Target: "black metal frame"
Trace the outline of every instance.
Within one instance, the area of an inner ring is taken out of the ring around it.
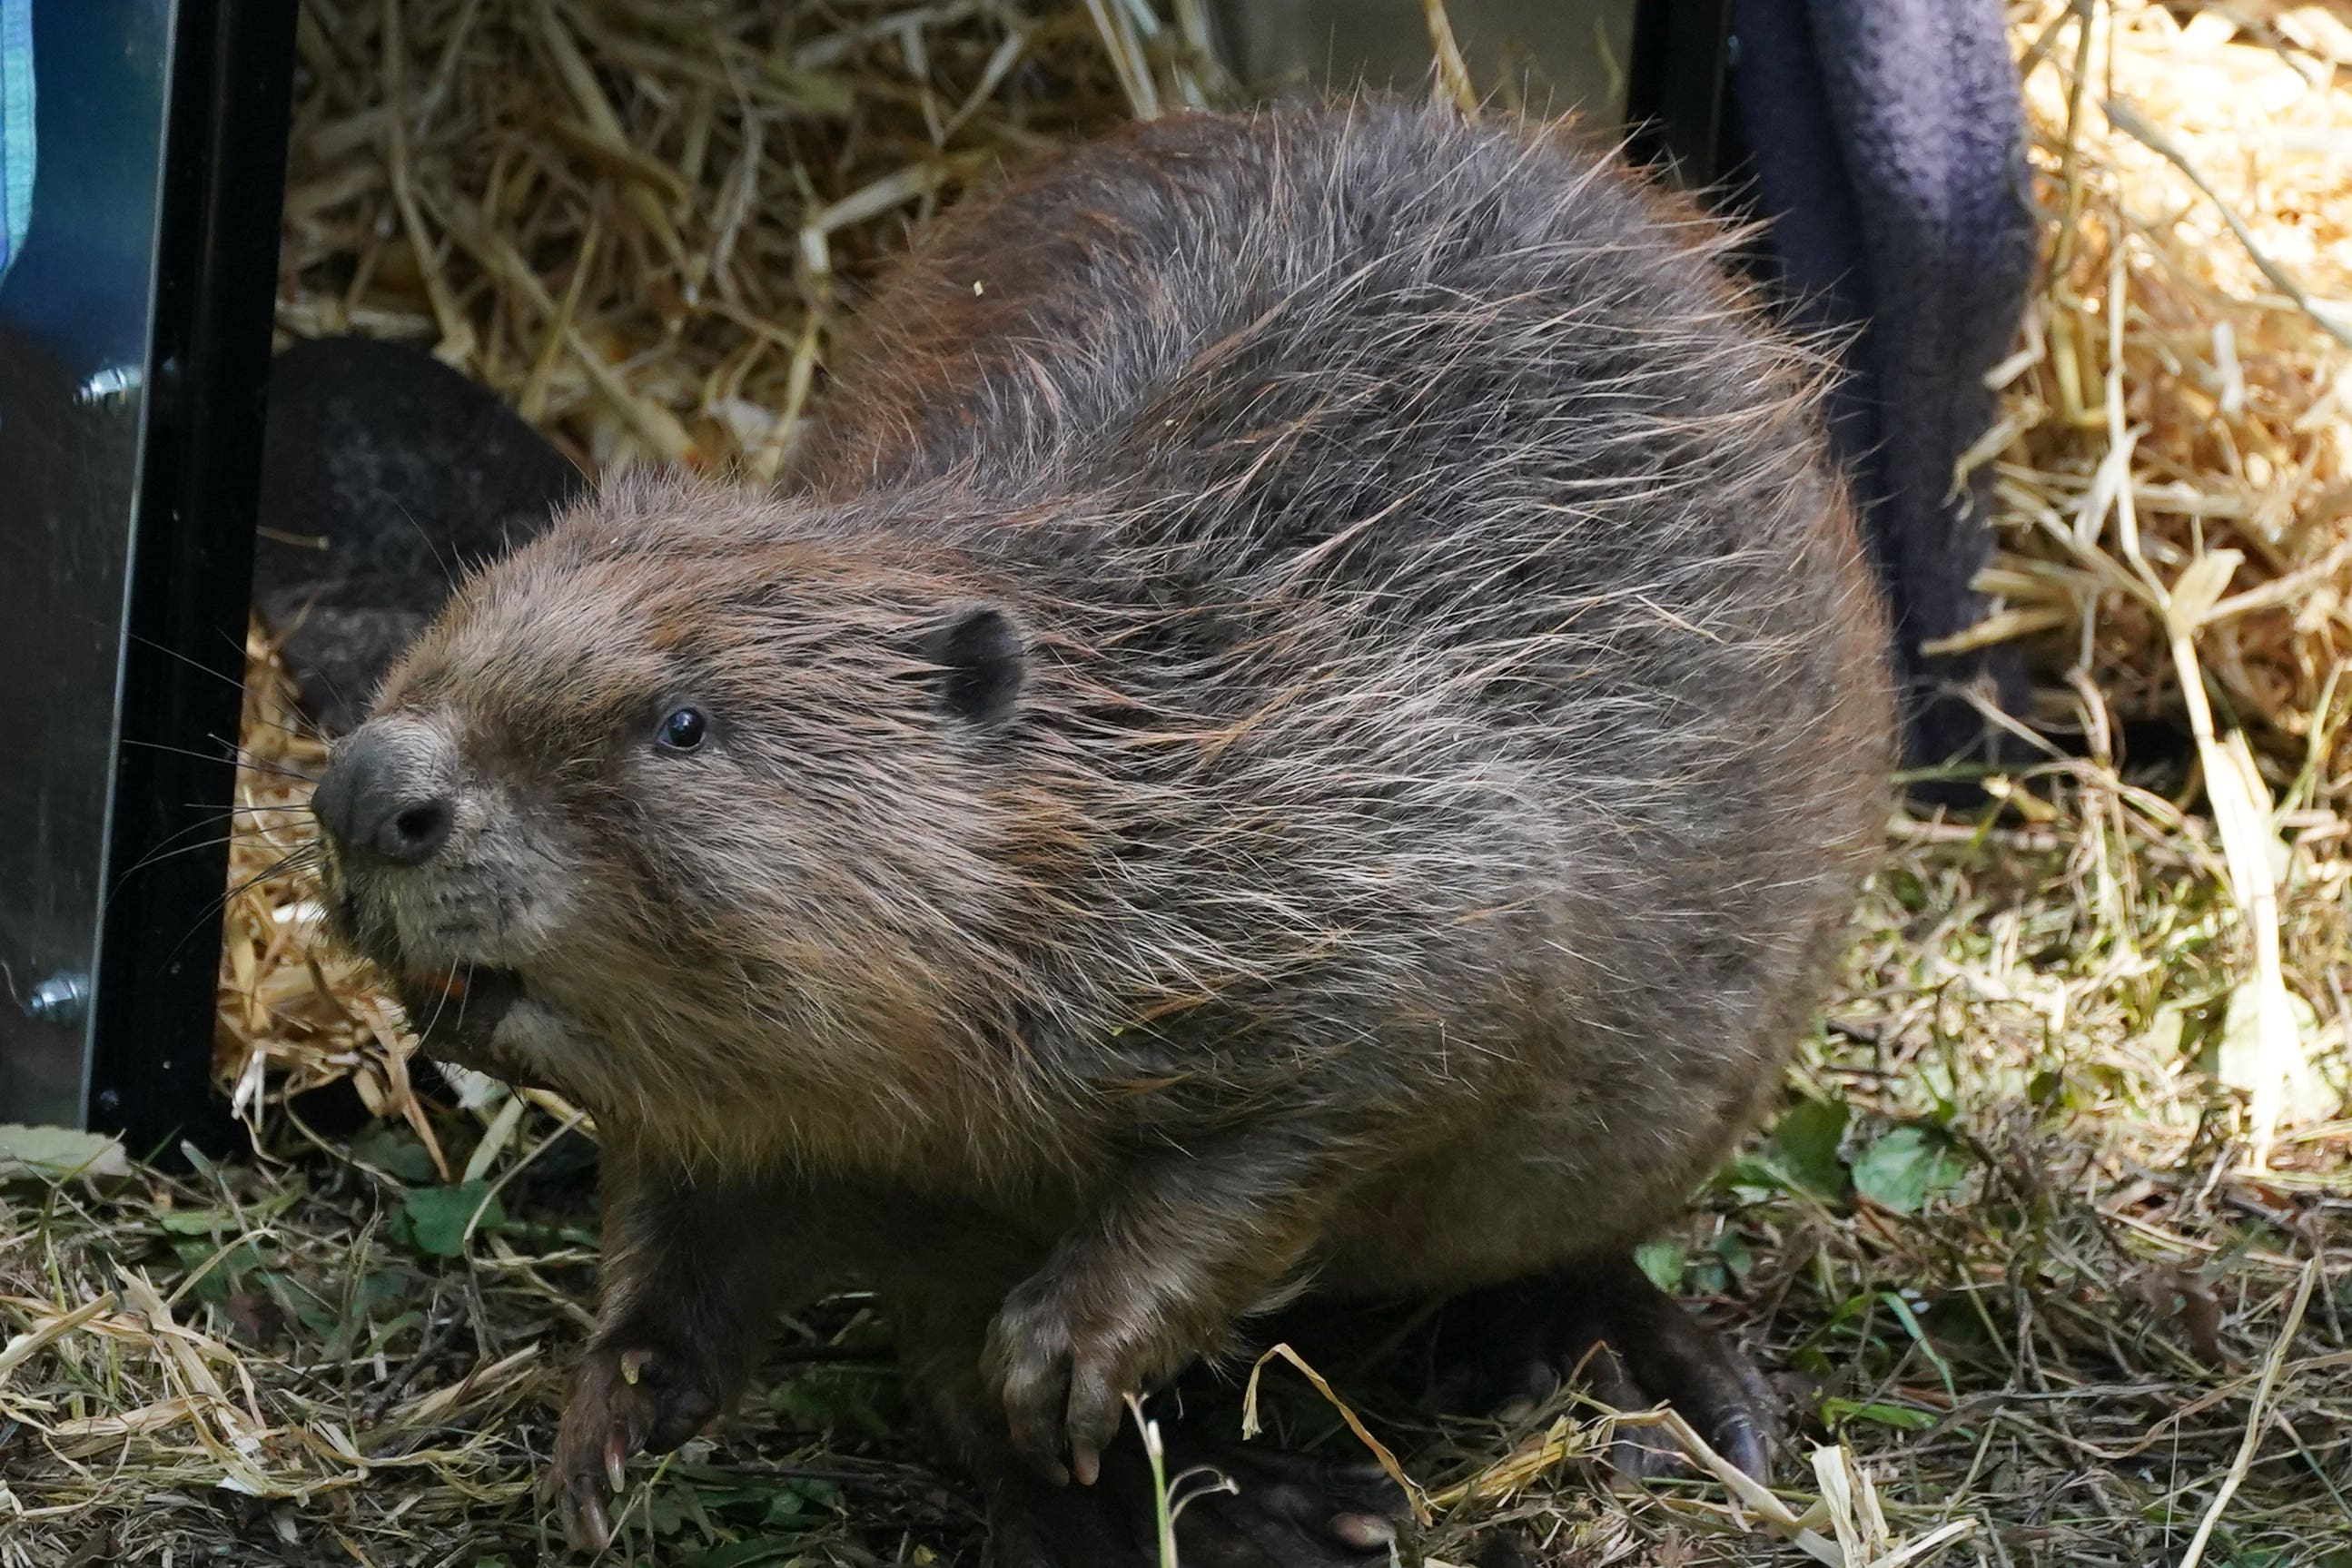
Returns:
[[[1637,0],[1633,54],[1627,72],[1628,150],[1640,162],[1671,167],[1685,183],[1709,185],[1728,169],[1725,87],[1730,63],[1732,0]]]
[[[182,0],[174,31],[142,472],[127,591],[117,758],[107,832],[105,903],[94,985],[87,1124],[120,1134],[141,1154],[184,1138],[216,1145],[229,1132],[226,1108],[209,1082],[227,846],[161,856],[194,810],[226,821],[233,792],[265,401],[270,353],[297,11],[296,0]]]

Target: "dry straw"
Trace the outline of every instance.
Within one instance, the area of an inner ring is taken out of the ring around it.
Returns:
[[[2352,1260],[2333,1240],[2352,1194],[2352,1123],[2331,1121],[2346,1034],[2352,528],[2352,27],[2339,5],[2014,0],[2048,265],[1976,463],[1990,464],[2002,554],[1984,580],[1995,610],[1964,642],[2025,641],[2052,756],[1992,787],[2007,809],[1985,822],[1900,819],[1830,1017],[1796,1073],[1820,1137],[1767,1142],[1672,1241],[1696,1290],[1728,1296],[1816,1429],[1804,1488],[1755,1489],[1671,1417],[1643,1416],[1692,1457],[1696,1480],[1637,1498],[1612,1497],[1575,1479],[1610,1429],[1565,1399],[1507,1428],[1416,1432],[1405,1412],[1354,1407],[1433,1504],[1433,1562],[1469,1562],[1506,1525],[1554,1562],[2092,1563],[2326,1562],[2351,1543],[2352,1357],[2342,1322]],[[1197,2],[941,0],[306,0],[278,325],[288,337],[355,331],[421,344],[507,398],[587,468],[637,458],[777,474],[873,264],[961,189],[1077,135],[1220,94]],[[0,1568],[215,1558],[415,1563],[527,1559],[544,1546],[530,1490],[561,1364],[589,1314],[591,1247],[533,1185],[577,1111],[475,1083],[456,1115],[419,1103],[398,1014],[320,939],[304,883],[263,873],[308,841],[304,779],[322,760],[257,639],[219,1014],[219,1072],[276,1158],[233,1168],[0,1186]],[[630,1499],[632,1550],[663,1562],[766,1531],[809,1563],[943,1562],[975,1542],[971,1503],[928,1475],[903,1439],[814,1428],[781,1392],[730,1427],[721,1463],[695,1449]],[[406,1136],[308,1151],[281,1096],[339,1078]],[[851,1301],[795,1327],[793,1364],[856,1355],[866,1309]],[[468,1180],[446,1263],[394,1236],[446,1182]],[[741,1521],[814,1486],[839,1496],[786,1531]]]
[[[2229,1072],[2249,1097],[2249,1162],[2266,1163],[2279,1129],[2324,1118],[2340,1097],[2315,1060],[2324,1045],[2316,1010],[2290,992],[2278,887],[2300,841],[2342,825],[2326,811],[2352,773],[2343,666],[2352,642],[2352,25],[2327,7],[2211,6],[2187,16],[2157,4],[2042,0],[2012,6],[2050,225],[2046,275],[2019,352],[1995,372],[2004,414],[1972,456],[1991,459],[2006,549],[1982,584],[1998,597],[1995,613],[1953,644],[2032,636],[2049,681],[2047,718],[2080,728],[2095,758],[2113,752],[2117,719],[2185,721],[2198,764],[2179,800],[2204,799],[2252,960],[2236,998],[2247,1046]],[[2273,759],[2283,805],[2259,763],[2257,748]],[[2329,995],[2326,973],[2309,972],[2306,997]],[[2331,967],[2323,950],[2304,956],[2320,972]]]

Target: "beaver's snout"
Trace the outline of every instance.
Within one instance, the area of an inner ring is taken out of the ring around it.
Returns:
[[[428,862],[449,840],[456,815],[452,794],[453,772],[446,744],[423,724],[397,719],[381,719],[365,725],[338,748],[312,799],[318,820],[341,852],[412,867]]]
[[[395,976],[457,975],[479,962],[487,922],[475,916],[499,907],[499,889],[484,884],[478,850],[478,800],[469,801],[457,749],[438,725],[413,714],[396,714],[373,719],[339,744],[313,792],[312,804],[327,852],[321,871],[331,919],[346,941]],[[436,981],[429,988],[436,997],[447,987]]]
[[[330,852],[321,871],[331,922],[343,941],[379,965],[430,1053],[522,1084],[547,1084],[541,1065],[568,1030],[555,1013],[529,995],[517,967],[518,946],[543,937],[552,889],[561,886],[542,841],[518,828],[498,806],[497,791],[469,768],[442,715],[409,711],[372,719],[338,747],[313,795],[313,805]]]

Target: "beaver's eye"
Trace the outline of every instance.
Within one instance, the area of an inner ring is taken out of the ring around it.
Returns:
[[[656,744],[666,750],[686,752],[696,750],[703,744],[708,733],[708,722],[702,711],[691,706],[682,706],[669,712],[661,721],[656,733]]]

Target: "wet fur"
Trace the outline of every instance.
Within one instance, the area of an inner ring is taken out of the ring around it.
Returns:
[[[624,478],[466,590],[382,694],[377,722],[452,775],[460,830],[429,875],[341,872],[338,902],[360,946],[395,965],[519,969],[538,1021],[514,1033],[522,1065],[589,1104],[617,1155],[607,1343],[625,1339],[648,1282],[698,1245],[719,1304],[695,1333],[730,1344],[775,1303],[853,1277],[897,1276],[945,1366],[993,1320],[990,1384],[939,1401],[967,1453],[1002,1443],[987,1399],[1024,1399],[1025,1345],[1146,1380],[1218,1343],[1232,1319],[1288,1291],[1456,1290],[1621,1250],[1668,1218],[1764,1105],[1817,998],[1881,823],[1892,737],[1883,623],[1819,425],[1820,366],[1724,280],[1722,232],[1560,137],[1379,106],[1140,124],[951,212],[878,289],[784,497],[678,478]],[[688,701],[712,716],[715,740],[689,757],[651,745],[661,714]]]

